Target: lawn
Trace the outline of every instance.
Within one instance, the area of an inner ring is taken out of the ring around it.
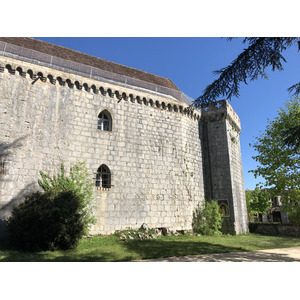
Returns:
[[[162,236],[155,240],[134,240],[122,241],[116,236],[97,236],[82,239],[76,249],[65,251],[27,252],[22,252],[11,249],[7,242],[2,242],[0,246],[0,261],[13,262],[18,261],[41,262],[39,261],[84,262],[99,262],[126,261],[177,256],[201,254],[252,251],[266,249],[300,246],[300,238],[277,236],[267,236],[255,234],[246,234],[233,236],[229,235],[215,236],[192,236],[188,235],[172,236]]]

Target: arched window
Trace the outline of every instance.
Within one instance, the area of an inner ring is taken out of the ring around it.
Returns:
[[[109,188],[111,187],[111,173],[109,169],[106,165],[103,164],[98,168],[96,176],[96,187]]]
[[[98,128],[99,130],[110,131],[112,130],[112,119],[110,114],[107,110],[103,110],[105,111],[100,112],[98,116]]]

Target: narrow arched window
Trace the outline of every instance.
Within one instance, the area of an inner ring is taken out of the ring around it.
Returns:
[[[112,130],[112,119],[110,114],[107,110],[103,110],[105,111],[100,112],[98,116],[98,128],[99,130],[110,131]]]
[[[109,188],[111,187],[111,173],[109,169],[106,165],[103,164],[98,168],[96,176],[96,187]]]

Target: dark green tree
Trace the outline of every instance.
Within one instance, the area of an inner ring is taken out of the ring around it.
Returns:
[[[69,190],[61,191],[57,189],[52,189],[44,193],[38,192],[28,195],[23,203],[13,209],[11,218],[10,216],[7,226],[11,244],[18,249],[28,251],[66,250],[74,248],[85,233],[85,227],[83,211],[85,204],[82,198],[73,191]]]
[[[265,72],[266,68],[271,67],[273,71],[277,70],[282,71],[283,69],[282,63],[286,61],[282,54],[286,49],[292,46],[297,46],[300,52],[300,38],[296,37],[287,37],[283,38],[277,37],[250,37],[242,39],[244,44],[249,43],[248,47],[228,66],[214,72],[212,73],[219,76],[219,78],[209,85],[206,88],[203,92],[193,103],[197,108],[215,101],[220,97],[224,97],[230,100],[233,97],[239,97],[240,83],[248,84],[247,80],[253,81],[259,78],[268,78]],[[300,93],[300,82],[288,88],[288,91],[297,95]],[[233,38],[229,38],[230,41]]]
[[[284,144],[293,149],[296,151],[300,148],[300,124],[299,124],[289,128],[283,132],[283,138]],[[300,112],[296,114],[296,118],[299,120],[300,120]]]
[[[207,86],[202,95],[201,95],[194,101],[193,106],[199,108],[215,101],[222,97],[230,100],[233,97],[239,97],[240,84],[243,83],[248,84],[249,79],[251,81],[261,78],[268,78],[266,72],[267,67],[271,67],[273,71],[279,70],[280,71],[284,70],[282,63],[286,61],[282,54],[286,49],[292,46],[297,46],[298,52],[300,49],[300,37],[249,37],[243,39],[243,43],[248,45],[229,66],[213,72],[213,74],[220,76],[214,82]],[[300,124],[299,124],[293,128],[288,129],[284,138],[285,142],[292,147],[300,148]],[[288,88],[289,92],[296,96],[300,94],[300,82]],[[231,40],[232,38],[227,39]]]

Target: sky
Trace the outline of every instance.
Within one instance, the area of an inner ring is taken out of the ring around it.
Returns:
[[[212,72],[228,65],[240,52],[244,46],[239,39],[229,42],[218,37],[267,36],[300,36],[299,11],[294,0],[287,0],[283,2],[254,0],[250,2],[237,0],[186,1],[156,0],[147,1],[133,0],[121,1],[117,0],[103,1],[86,0],[80,4],[68,1],[54,0],[49,3],[32,0],[29,6],[27,1],[2,1],[1,6],[3,13],[0,20],[2,36],[18,36],[47,37],[41,39],[121,64],[169,78],[185,93],[193,98],[197,98],[206,86],[216,79]],[[253,298],[253,293],[243,293],[249,290],[249,282],[256,281],[252,284],[257,295],[269,297],[268,283],[273,285],[273,276],[266,276],[266,268],[264,264],[253,264],[237,263],[229,265],[208,263],[200,265],[196,263],[160,264],[151,263],[129,264],[79,264],[74,263],[46,264],[30,264],[30,270],[28,274],[28,265],[12,264],[3,265],[0,277],[5,286],[4,292],[10,297],[19,293],[22,298],[27,294],[34,299],[39,299],[41,294],[47,291],[46,299],[57,296],[57,292],[75,299],[98,296],[100,287],[101,294],[123,298],[130,294],[131,299],[152,299],[160,295],[174,299],[193,298],[197,295],[220,297],[233,300],[243,298],[248,299]],[[253,189],[258,182],[248,171],[257,167],[251,156],[255,155],[249,144],[266,127],[268,118],[273,119],[276,115],[278,110],[290,97],[286,89],[299,81],[299,52],[291,48],[284,53],[287,60],[283,72],[268,72],[270,80],[257,80],[241,87],[239,99],[232,99],[231,104],[240,117],[242,126],[241,145],[244,172],[245,188]],[[278,297],[294,297],[298,288],[297,276],[280,276],[280,289],[275,290]],[[268,264],[268,274],[292,274],[298,272],[298,264]],[[34,281],[39,288],[31,289]],[[19,289],[14,288],[17,281]]]
[[[171,79],[181,91],[194,99],[201,95],[202,91],[218,77],[211,73],[229,65],[247,45],[242,43],[242,38],[237,38],[229,41],[225,38],[212,37],[82,37],[35,37],[35,38],[66,47],[104,59]],[[263,178],[256,178],[248,171],[256,169],[257,164],[251,156],[258,155],[249,144],[254,142],[257,137],[264,131],[268,123],[268,119],[272,120],[277,116],[279,108],[284,106],[285,102],[291,99],[291,95],[287,92],[288,88],[299,81],[300,55],[296,47],[290,47],[283,54],[287,62],[283,65],[284,71],[277,71],[267,70],[268,79],[260,79],[241,85],[239,98],[232,98],[229,102],[240,118],[242,129],[240,138],[245,189],[254,189],[259,182],[263,182]]]

